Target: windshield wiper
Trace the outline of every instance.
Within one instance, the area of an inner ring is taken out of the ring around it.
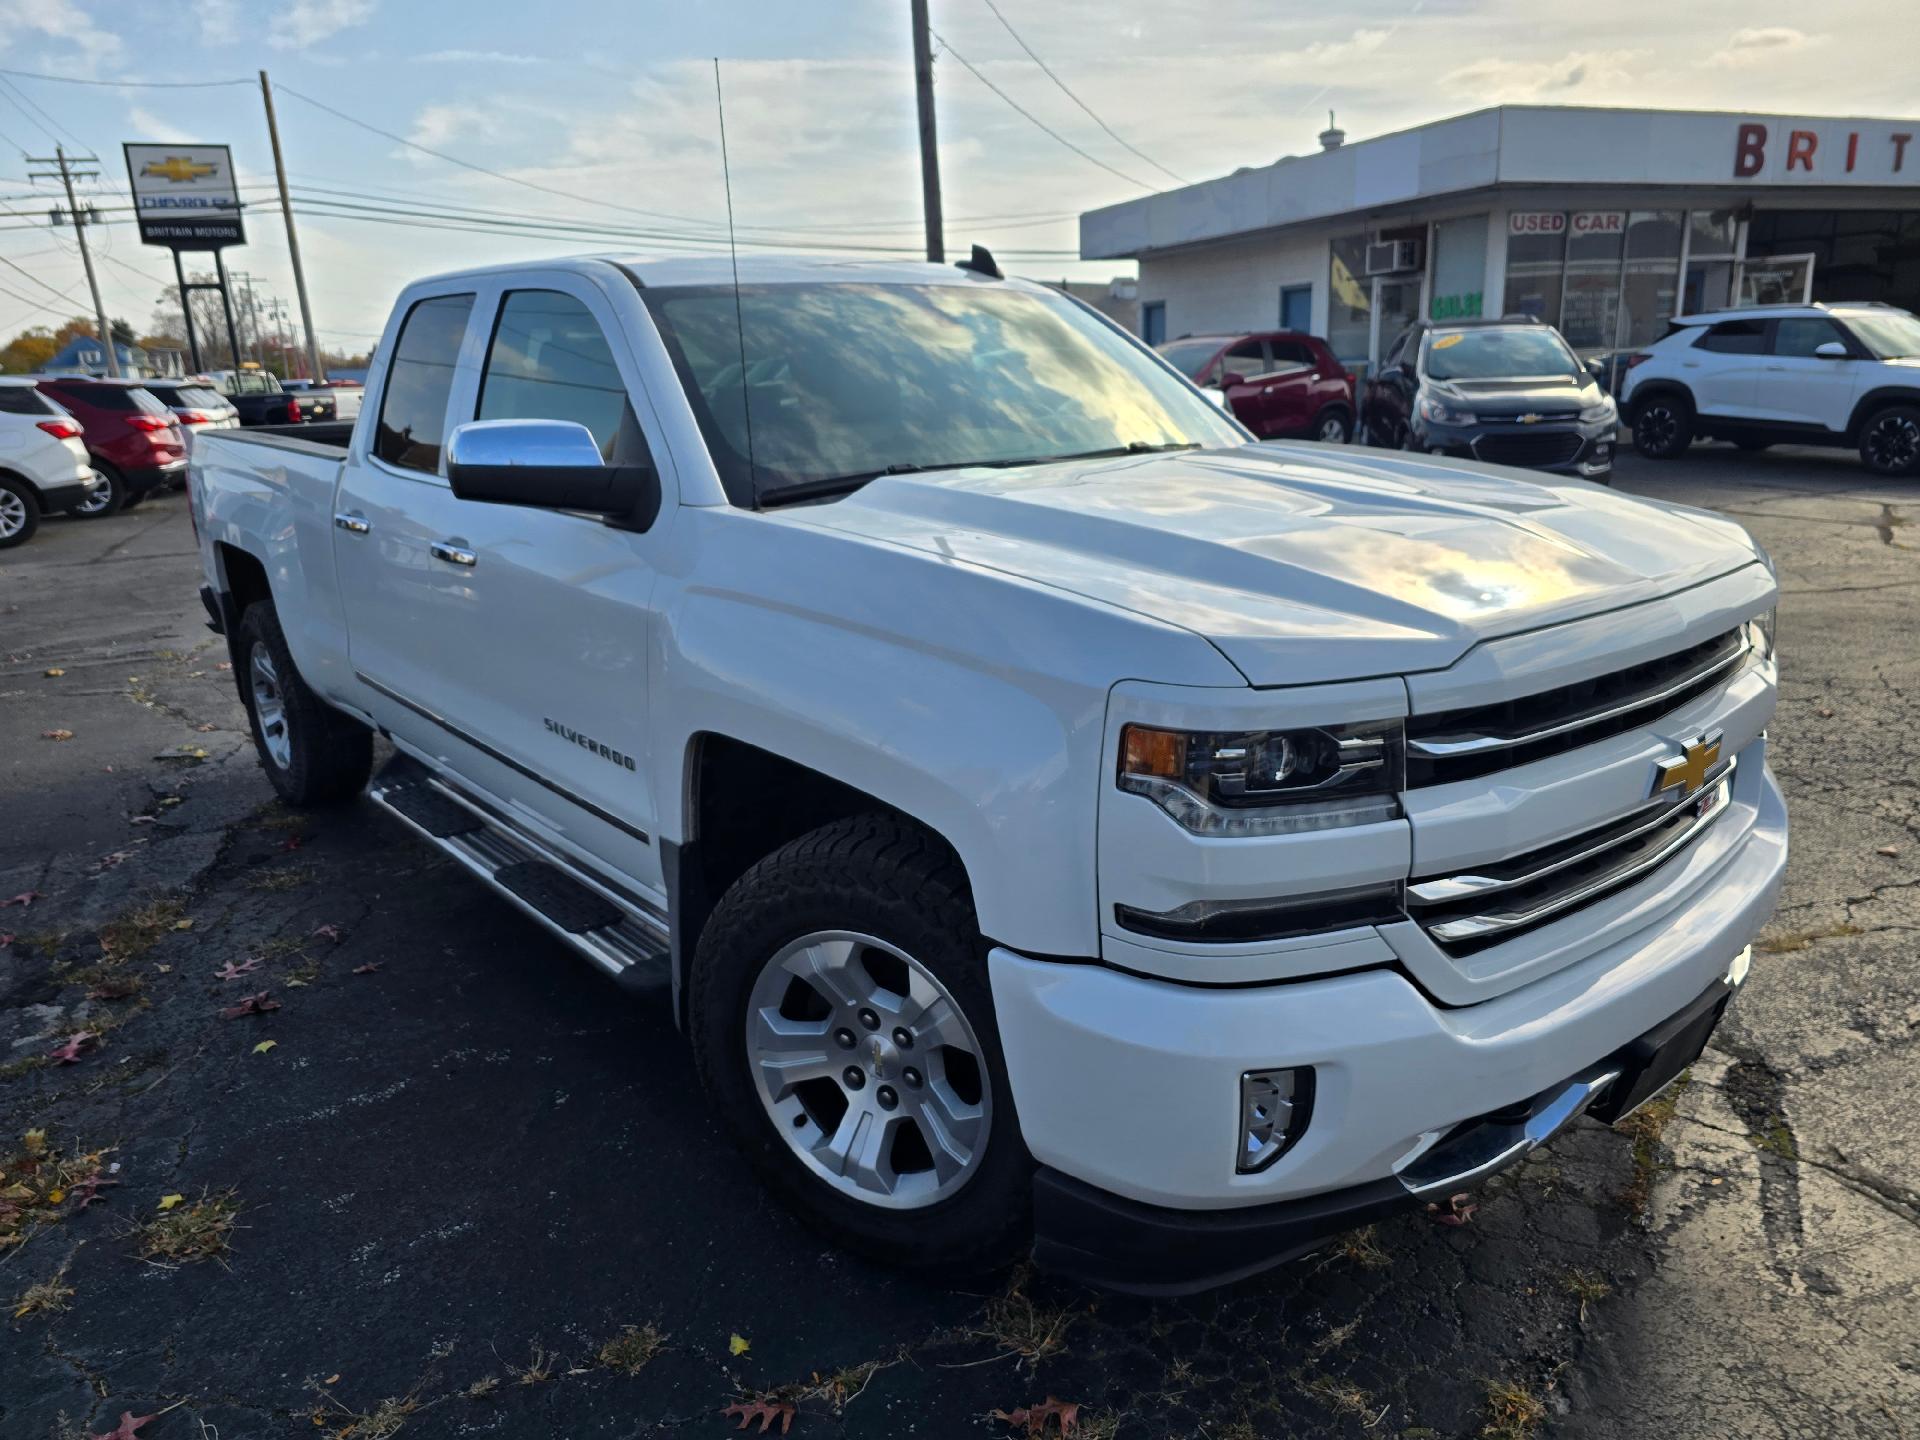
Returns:
[[[1156,443],[1133,441],[1126,445],[1084,452],[1000,460],[943,462],[938,464],[896,463],[872,470],[797,482],[777,487],[758,496],[759,506],[778,505],[851,493],[875,478],[966,468],[1020,468],[1044,464],[1202,448],[1198,442],[1176,442]]]

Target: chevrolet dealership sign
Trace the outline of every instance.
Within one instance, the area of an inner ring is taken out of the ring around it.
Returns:
[[[209,250],[246,242],[237,187],[227,145],[124,144],[142,242],[182,250]]]

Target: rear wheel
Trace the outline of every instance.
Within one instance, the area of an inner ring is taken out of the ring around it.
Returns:
[[[1865,465],[1876,474],[1902,477],[1920,473],[1920,406],[1897,405],[1878,411],[1867,419],[1860,433],[1860,454]]]
[[[723,897],[700,937],[689,999],[689,1027],[700,1077],[724,1123],[763,1181],[806,1220],[848,1247],[892,1263],[917,1267],[985,1267],[1010,1257],[1025,1237],[1032,1165],[1020,1140],[965,876],[943,847],[915,827],[883,814],[837,821],[796,840],[754,865]]]
[[[23,544],[32,537],[38,527],[40,512],[36,496],[23,482],[0,475],[0,550]]]
[[[1677,394],[1657,393],[1635,406],[1633,425],[1633,440],[1637,452],[1650,459],[1671,459],[1683,453],[1691,443],[1693,436],[1693,413],[1690,404]]]
[[[364,788],[372,767],[372,735],[361,723],[329,707],[308,688],[295,667],[271,601],[259,601],[248,607],[240,624],[236,652],[243,670],[242,685],[258,755],[272,785],[286,803],[305,808],[350,798]]]
[[[97,519],[117,513],[128,503],[128,490],[124,478],[111,465],[96,461],[93,466],[101,481],[87,498],[73,507],[71,513],[82,518]]]
[[[1321,413],[1315,423],[1314,439],[1326,443],[1345,443],[1350,439],[1351,429],[1349,420],[1344,412],[1337,410],[1328,410]]]

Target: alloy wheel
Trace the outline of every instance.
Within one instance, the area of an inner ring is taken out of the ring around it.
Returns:
[[[95,487],[86,498],[74,507],[74,513],[81,516],[91,516],[100,514],[107,509],[111,502],[112,496],[111,482],[104,481]]]
[[[289,769],[291,760],[291,737],[284,696],[272,657],[264,644],[256,641],[251,648],[249,663],[249,685],[262,742],[271,760],[281,770]]]
[[[855,1200],[886,1209],[915,1209],[947,1199],[973,1178],[985,1153],[993,1116],[984,1049],[953,995],[932,973],[904,951],[872,935],[825,930],[794,939],[767,962],[753,987],[746,1013],[746,1054],[758,1093],[775,1130],[797,1159],[822,1181]]]
[[[1331,415],[1323,418],[1319,426],[1317,438],[1322,442],[1333,443],[1343,443],[1347,438],[1345,421],[1337,415]]]
[[[1669,406],[1656,404],[1642,410],[1636,422],[1636,436],[1643,449],[1662,453],[1673,445],[1678,429],[1678,418]]]
[[[1882,416],[1873,422],[1865,435],[1863,447],[1870,465],[1877,470],[1889,473],[1902,473],[1920,461],[1920,422],[1905,414],[1891,414]]]
[[[27,503],[22,497],[8,489],[0,489],[0,541],[11,540],[22,532],[30,521]]]

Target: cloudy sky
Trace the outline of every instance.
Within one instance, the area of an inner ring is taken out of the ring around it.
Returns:
[[[621,248],[640,253],[712,247],[725,233],[710,57],[721,56],[739,236],[756,246],[917,247],[919,192],[906,0],[460,0],[169,0],[0,0],[0,153],[0,335],[90,308],[71,232],[50,230],[23,157],[81,146],[102,158],[96,204],[124,204],[123,140],[231,142],[248,202],[251,244],[228,259],[293,304],[255,70],[273,75],[319,330],[330,347],[369,345],[399,285],[419,274],[483,260]],[[1353,140],[1505,101],[1875,116],[1920,114],[1912,67],[1920,36],[1917,0],[1828,0],[1819,6],[1752,0],[1348,0],[1235,6],[1198,0],[998,0],[999,12],[1089,110],[1055,87],[984,0],[932,0],[941,145],[950,248],[982,240],[1021,274],[1102,278],[1117,267],[1074,263],[1078,211],[1311,149],[1331,107]],[[144,329],[171,263],[121,222],[96,229],[107,308]],[[20,72],[117,82],[248,81],[177,89],[61,83]],[[467,162],[435,159],[389,135]],[[509,233],[472,233],[477,216]]]

